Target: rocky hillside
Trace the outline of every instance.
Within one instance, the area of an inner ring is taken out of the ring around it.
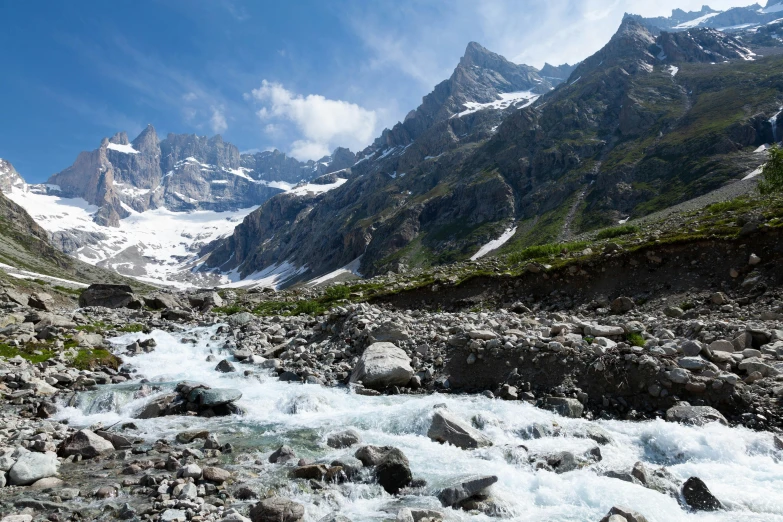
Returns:
[[[636,15],[627,15],[638,21],[653,31],[683,31],[695,28],[714,28],[722,31],[743,32],[763,26],[780,18],[783,14],[783,2],[779,0],[767,0],[766,6],[762,8],[759,4],[733,8],[723,11],[713,9],[706,5],[702,6],[701,10],[687,12],[679,8],[673,9],[670,17],[662,17],[646,18]]]
[[[539,86],[513,96],[497,90],[500,83],[510,89],[528,88],[522,69],[509,68],[507,61],[472,43],[450,79],[438,85],[419,108],[361,153],[346,183],[338,189],[307,200],[278,196],[248,216],[231,237],[206,249],[208,268],[237,269],[243,276],[285,265],[289,284],[343,267],[361,256],[359,273],[370,275],[465,259],[504,243],[520,246],[546,242],[657,210],[713,190],[756,169],[765,159],[762,145],[773,142],[783,89],[783,58],[759,55],[741,40],[712,29],[657,34],[628,17],[607,45],[574,68],[568,81],[548,90],[543,78],[531,78]],[[495,102],[464,102],[460,95],[495,88]]]

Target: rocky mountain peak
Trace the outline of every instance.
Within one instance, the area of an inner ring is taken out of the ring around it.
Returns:
[[[15,188],[24,188],[25,183],[12,164],[6,160],[0,158],[0,192],[8,193]]]
[[[133,140],[132,144],[133,148],[141,152],[159,152],[159,140],[155,128],[149,123],[146,128]]]
[[[117,132],[117,133],[109,139],[109,143],[112,143],[120,145],[129,145],[130,143],[126,131]]]

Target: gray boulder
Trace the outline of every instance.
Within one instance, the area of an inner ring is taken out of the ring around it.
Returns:
[[[304,516],[304,506],[284,497],[272,497],[261,501],[251,509],[249,515],[252,522],[297,522],[302,520]]]
[[[102,284],[92,284],[85,290],[81,294],[79,298],[79,307],[98,306],[109,308],[120,308],[124,307],[139,308],[141,303],[134,294],[130,286],[126,285]]]
[[[28,452],[20,456],[10,470],[8,476],[10,485],[29,485],[43,478],[56,476],[59,463],[55,454],[51,452],[41,453]]]
[[[723,505],[709,490],[705,483],[697,477],[690,477],[683,485],[682,490],[682,494],[686,504],[696,511],[714,511],[723,509]]]
[[[442,443],[448,443],[463,449],[470,449],[488,446],[492,446],[492,441],[474,428],[468,423],[451,412],[444,408],[439,408],[434,413],[432,422],[427,434],[431,440]]]
[[[386,453],[376,467],[375,473],[379,484],[383,487],[385,491],[391,494],[396,494],[403,488],[410,484],[412,477],[409,461],[402,451],[396,448],[393,448]]]
[[[445,507],[457,506],[462,502],[467,499],[482,492],[489,487],[498,481],[498,476],[484,476],[482,477],[474,477],[464,480],[460,484],[444,489],[438,494],[438,498]]]
[[[542,402],[542,406],[565,417],[576,418],[581,418],[585,407],[578,400],[573,398],[553,397],[547,397]]]
[[[330,434],[327,439],[327,446],[337,449],[349,447],[360,442],[361,440],[359,433],[352,429]]]
[[[712,407],[706,406],[677,405],[668,409],[666,413],[666,420],[670,422],[677,422],[690,425],[698,426],[702,426],[711,422],[720,422],[721,424],[728,425],[727,421],[721,413]]]
[[[407,385],[414,373],[410,364],[411,360],[403,350],[388,342],[376,342],[367,347],[353,371],[350,377],[350,383],[360,383],[370,389],[382,390],[394,386],[403,386]]]
[[[73,455],[78,455],[85,459],[90,459],[111,453],[115,450],[113,444],[109,441],[89,430],[85,429],[76,432],[72,435],[63,441],[58,450],[60,457],[67,457]]]
[[[237,401],[243,396],[239,390],[218,388],[213,389],[197,388],[190,391],[188,395],[188,401],[195,403],[205,408],[223,405]]]
[[[297,457],[293,449],[286,445],[283,445],[270,455],[269,459],[268,459],[270,463],[278,463],[282,464]]]
[[[648,519],[642,515],[623,506],[613,506],[605,517],[601,519],[601,522],[615,522],[619,521],[634,522],[648,522]]]

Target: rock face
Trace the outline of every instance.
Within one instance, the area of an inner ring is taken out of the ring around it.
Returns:
[[[47,477],[51,477],[57,474],[58,466],[57,456],[52,452],[40,453],[29,452],[20,456],[8,472],[9,482],[13,485],[28,485]]]
[[[86,290],[82,292],[79,298],[79,307],[98,306],[109,308],[134,307],[140,307],[139,301],[134,294],[130,286],[126,285],[98,284],[94,284],[89,286]]]
[[[252,522],[297,522],[303,519],[304,515],[304,506],[284,497],[271,497],[260,502],[251,509],[249,515]]]
[[[441,443],[447,443],[465,449],[470,449],[492,445],[492,442],[480,432],[472,427],[465,421],[461,419],[451,412],[442,408],[440,408],[435,411],[431,425],[426,435],[432,440]]]
[[[115,448],[112,443],[89,430],[85,429],[76,432],[62,443],[58,451],[61,457],[67,457],[73,455],[78,455],[85,459],[88,459],[105,455],[113,452]]]
[[[410,357],[402,350],[391,343],[385,342],[376,342],[367,347],[353,371],[350,378],[351,383],[360,383],[368,388],[381,390],[394,386],[406,386],[413,375],[413,370],[410,365]]]

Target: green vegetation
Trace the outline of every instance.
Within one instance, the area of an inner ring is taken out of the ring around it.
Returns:
[[[644,347],[645,341],[643,337],[640,333],[635,332],[631,332],[626,335],[626,340],[630,345],[638,347]]]
[[[758,184],[758,190],[762,195],[766,195],[783,192],[783,150],[776,145],[769,150],[770,158],[768,162],[763,166],[761,178]]]
[[[82,292],[82,290],[77,288],[73,288],[67,287],[61,285],[57,285],[53,287],[54,289],[59,291],[59,292],[68,294],[76,296],[80,296]]]
[[[344,285],[333,285],[326,288],[325,293],[325,297],[329,299],[334,301],[343,299],[347,299],[350,295],[351,291],[349,287]]]
[[[755,202],[746,196],[741,196],[734,199],[722,202],[715,203],[710,205],[705,208],[706,212],[713,215],[722,214],[729,212],[742,211],[746,211],[751,209],[755,206]]]
[[[236,304],[226,306],[213,308],[212,311],[219,314],[232,315],[240,312],[245,311],[245,308]]]
[[[0,357],[9,358],[20,356],[32,364],[36,364],[48,360],[57,354],[47,346],[39,344],[28,344],[21,347],[14,347],[4,343],[0,343]]]
[[[136,333],[143,332],[144,328],[144,325],[137,323],[132,323],[118,328],[118,332],[129,333]]]
[[[98,322],[93,323],[86,325],[80,325],[76,327],[76,331],[81,331],[89,333],[94,333],[106,330],[111,327],[106,323],[98,321]]]
[[[516,265],[523,262],[536,259],[547,258],[564,253],[573,252],[583,250],[590,244],[586,241],[579,241],[567,243],[552,243],[527,247],[521,250],[511,253],[507,258],[508,265]]]
[[[91,370],[101,366],[107,366],[116,370],[119,366],[120,360],[108,351],[104,349],[80,349],[73,360],[72,363],[75,368],[82,370]]]
[[[631,234],[636,233],[640,231],[639,227],[635,225],[623,225],[615,227],[607,228],[602,230],[596,235],[596,239],[609,239],[617,237]]]

